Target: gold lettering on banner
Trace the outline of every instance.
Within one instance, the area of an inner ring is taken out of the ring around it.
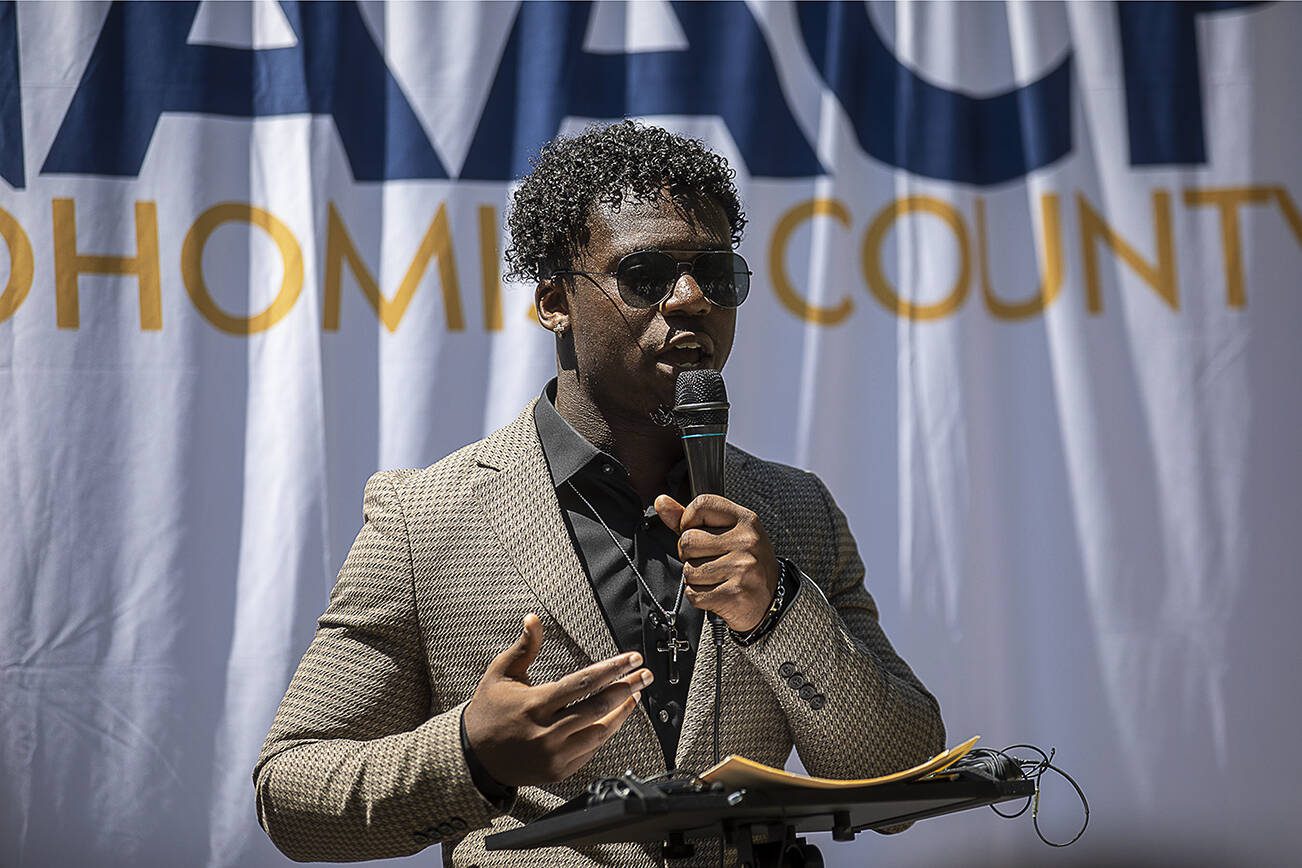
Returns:
[[[911,196],[891,202],[874,217],[865,235],[862,247],[862,264],[869,291],[888,311],[913,320],[929,320],[941,318],[957,310],[965,299],[971,279],[971,260],[969,236],[961,214],[952,204],[931,196]],[[959,273],[948,295],[939,302],[931,303],[912,302],[902,298],[886,276],[881,261],[881,253],[885,237],[899,218],[915,212],[930,214],[940,218],[955,236],[960,256]]]
[[[978,271],[985,303],[993,315],[999,319],[1016,320],[1028,318],[1043,312],[1060,294],[1064,278],[1063,249],[1059,200],[1057,194],[1045,193],[1041,197],[1042,233],[1045,249],[1043,271],[1037,291],[1031,298],[1019,301],[1007,301],[998,297],[993,288],[989,270],[989,250],[984,197],[977,196],[975,201],[975,214],[978,243]]]
[[[488,331],[500,331],[503,327],[502,300],[502,288],[499,264],[496,209],[491,205],[480,205],[478,211],[479,237],[484,328]]]
[[[132,256],[80,253],[77,247],[76,206],[73,199],[56,197],[52,202],[56,311],[56,325],[64,330],[80,328],[78,276],[85,274],[132,275],[137,278],[141,329],[150,331],[162,329],[161,286],[156,202],[136,201],[135,209],[136,254]]]
[[[450,331],[465,330],[459,284],[445,204],[441,203],[392,299],[384,296],[377,281],[358,252],[334,204],[330,202],[328,214],[323,322],[324,330],[336,331],[340,326],[342,264],[346,260],[364,295],[389,333],[395,332],[432,259],[437,258],[445,310],[446,324]]]
[[[841,323],[852,313],[854,306],[853,299],[846,295],[834,306],[819,306],[811,302],[795,288],[791,280],[786,265],[787,247],[791,237],[799,226],[817,216],[831,217],[847,229],[851,222],[850,212],[842,202],[835,199],[815,198],[795,205],[777,221],[769,249],[769,269],[776,296],[785,308],[804,321],[821,325],[835,325]]]
[[[1218,209],[1228,307],[1241,308],[1246,305],[1246,298],[1239,208],[1245,205],[1269,205],[1274,197],[1274,189],[1266,186],[1233,188],[1189,188],[1184,191],[1184,202],[1188,207],[1211,206]]]
[[[1097,243],[1101,240],[1168,304],[1175,311],[1180,310],[1176,261],[1172,228],[1171,197],[1169,191],[1157,190],[1152,193],[1157,262],[1151,264],[1101,217],[1080,192],[1076,196],[1078,206],[1086,288],[1087,310],[1094,315],[1102,312],[1102,295]]]
[[[194,305],[209,322],[225,333],[236,335],[249,335],[267,330],[288,314],[296,302],[302,290],[304,270],[301,248],[288,226],[270,212],[248,203],[227,202],[213,206],[199,215],[185,237],[181,254],[181,268],[184,285]],[[213,232],[222,225],[229,222],[243,223],[260,228],[270,236],[277,246],[284,270],[277,295],[266,309],[250,316],[241,316],[221,310],[212,297],[205,280],[202,260],[204,249]]]
[[[3,290],[0,294],[0,323],[13,316],[28,295],[33,281],[34,271],[34,259],[31,243],[22,226],[8,211],[0,208],[0,235],[3,239],[7,248],[10,266],[8,277]]]
[[[1275,186],[1272,190],[1288,224],[1297,241],[1302,245],[1302,214],[1291,198],[1286,188],[1282,186]]]

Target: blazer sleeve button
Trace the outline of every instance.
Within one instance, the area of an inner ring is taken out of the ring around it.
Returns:
[[[797,672],[797,668],[795,664],[789,661],[781,664],[778,670],[780,675],[785,679],[790,677]]]
[[[826,703],[826,698],[824,694],[818,693],[811,697],[808,701],[810,708],[815,711],[822,709]]]
[[[787,678],[787,685],[793,690],[798,690],[806,683],[802,672],[797,671]]]
[[[808,682],[799,688],[798,695],[799,693],[800,698],[807,701],[813,698],[817,693],[816,689],[812,683]]]

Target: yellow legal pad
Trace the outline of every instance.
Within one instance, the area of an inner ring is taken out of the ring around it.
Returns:
[[[815,789],[835,789],[864,787],[910,780],[943,770],[964,756],[981,737],[975,736],[965,742],[940,753],[929,760],[912,768],[870,779],[840,780],[807,776],[772,767],[735,755],[731,755],[699,776],[707,782],[719,781],[729,787],[781,787]]]

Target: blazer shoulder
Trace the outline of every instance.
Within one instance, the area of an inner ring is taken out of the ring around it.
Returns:
[[[364,498],[366,502],[381,501],[394,494],[400,502],[407,500],[414,489],[429,486],[445,486],[453,480],[463,475],[467,466],[473,466],[473,460],[466,460],[473,455],[474,448],[478,445],[478,441],[464,446],[425,468],[401,468],[381,470],[372,474],[366,482]]]
[[[768,499],[778,499],[789,498],[794,492],[804,497],[813,496],[822,497],[826,488],[814,473],[788,464],[761,458],[729,443],[727,450],[727,461],[730,471],[734,472],[742,487],[760,493]]]
[[[837,526],[830,495],[821,480],[813,473],[784,463],[763,459],[736,447],[728,446],[728,493],[731,498],[759,514],[779,554],[790,559],[807,572],[817,571],[830,562],[835,551]]]
[[[432,490],[455,491],[469,484],[478,474],[481,468],[495,468],[504,463],[502,458],[513,458],[520,445],[531,437],[536,442],[532,413],[535,399],[528,403],[511,423],[496,430],[481,439],[464,445],[425,468],[387,470],[376,473],[367,484],[392,485],[401,500],[407,500],[414,496],[421,496]]]

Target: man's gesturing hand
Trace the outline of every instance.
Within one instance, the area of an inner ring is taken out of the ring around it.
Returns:
[[[698,609],[715,612],[735,631],[743,632],[753,629],[762,621],[774,598],[780,571],[770,540],[757,515],[753,512],[719,495],[702,494],[685,507],[668,495],[657,496],[655,508],[662,522],[679,535],[679,552],[687,585],[686,597]]]
[[[640,653],[621,654],[594,664],[552,683],[532,685],[526,672],[539,653],[544,633],[539,618],[533,613],[525,616],[523,634],[490,663],[463,715],[467,738],[477,759],[496,781],[507,786],[533,785],[561,781],[576,772],[620,727],[637,706],[643,688],[654,678],[647,668],[633,670],[643,662]]]

